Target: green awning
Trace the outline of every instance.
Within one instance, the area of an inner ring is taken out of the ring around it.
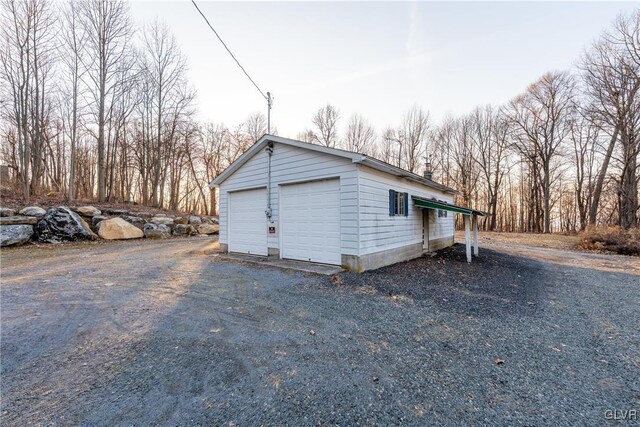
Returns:
[[[412,200],[414,201],[414,205],[421,208],[434,209],[438,209],[468,215],[475,215],[484,216],[489,215],[482,211],[472,209],[452,204],[434,199],[428,199],[415,196],[412,196]]]

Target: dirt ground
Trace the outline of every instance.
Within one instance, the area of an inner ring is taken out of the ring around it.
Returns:
[[[569,266],[578,266],[589,269],[596,269],[602,271],[616,271],[631,272],[635,274],[640,274],[640,258],[638,257],[584,251],[578,245],[579,238],[575,236],[555,234],[507,233],[487,232],[478,232],[480,250],[487,249],[494,249],[535,259],[554,264]],[[465,237],[464,232],[456,232],[456,243],[465,244]]]
[[[640,345],[638,308],[640,304],[640,266],[637,258],[592,254],[482,239],[479,257],[467,265],[462,245],[428,256],[362,274],[344,273],[331,277],[219,260],[215,237],[55,246],[30,246],[0,251],[1,280],[1,425],[394,425],[563,425],[606,426],[605,411],[640,409]]]
[[[557,234],[520,233],[492,232],[480,231],[478,235],[480,241],[479,245],[481,246],[487,242],[496,242],[546,248],[569,250],[579,250],[579,238],[577,235]],[[465,237],[464,231],[456,231],[456,240],[463,242]]]

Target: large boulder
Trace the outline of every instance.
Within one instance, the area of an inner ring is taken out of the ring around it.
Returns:
[[[97,237],[91,230],[88,224],[76,213],[67,207],[62,206],[60,207],[50,208],[41,220],[36,225],[35,230],[38,241],[42,242],[55,243],[83,240],[95,240]]]
[[[173,234],[177,236],[190,236],[197,235],[198,231],[193,226],[185,224],[178,224],[174,227],[173,232]]]
[[[121,218],[111,218],[100,222],[97,226],[99,236],[104,239],[109,240],[132,239],[144,237],[143,231]]]
[[[175,224],[173,218],[171,218],[164,216],[155,216],[149,221],[155,224],[161,224],[170,226]]]
[[[38,218],[43,216],[46,214],[46,210],[41,207],[37,206],[28,206],[30,207],[26,207],[19,211],[19,214],[22,215],[28,216],[39,217]]]
[[[75,207],[75,211],[86,217],[92,217],[103,214],[102,213],[99,209],[98,209],[92,206],[81,206],[76,208]]]
[[[7,217],[14,216],[16,213],[14,209],[0,207],[0,217]]]
[[[194,225],[198,225],[202,224],[202,220],[201,217],[193,215],[192,215],[190,216],[189,217],[189,224]]]
[[[207,235],[214,234],[218,234],[219,230],[219,225],[215,224],[202,224],[197,227],[199,234],[203,234]]]
[[[138,216],[124,215],[121,218],[131,224],[142,230],[146,222],[144,219]]]
[[[19,224],[21,225],[0,225],[0,247],[15,245],[20,245],[24,243],[30,239],[34,232],[33,226],[31,225]]]
[[[27,224],[32,225],[37,223],[37,218],[29,216],[16,215],[16,216],[0,217],[0,225],[12,225]]]
[[[167,225],[162,224],[146,223],[143,228],[144,235],[146,238],[157,239],[165,239],[171,237],[171,228]]]

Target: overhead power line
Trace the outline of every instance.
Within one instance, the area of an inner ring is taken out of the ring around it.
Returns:
[[[191,0],[193,4],[207,24],[224,47],[240,68],[246,76],[260,93],[268,102],[270,108],[271,97],[265,94],[251,77],[245,69],[231,51],[211,24],[207,18],[200,9],[196,3],[195,0]]]

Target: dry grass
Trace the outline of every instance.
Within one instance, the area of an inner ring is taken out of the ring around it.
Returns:
[[[589,250],[593,250],[610,252],[627,255],[640,255],[640,229],[625,230],[619,227],[591,227],[580,234],[580,244],[582,248]]]

